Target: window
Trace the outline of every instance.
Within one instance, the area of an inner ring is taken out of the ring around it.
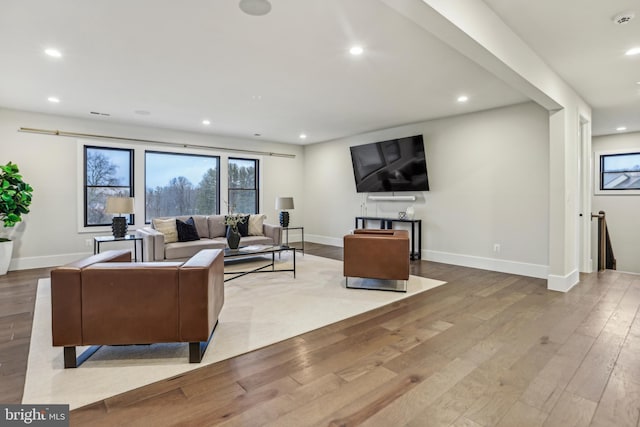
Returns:
[[[617,153],[598,153],[596,159],[599,165],[599,170],[597,174],[596,194],[640,194],[640,152],[619,152]]]
[[[258,160],[251,159],[229,158],[228,171],[228,197],[229,203],[235,213],[240,213],[253,214],[258,213],[259,208],[258,203]]]
[[[107,196],[133,197],[133,150],[90,146],[84,146],[84,226],[103,226],[112,224],[112,215],[104,213]],[[128,222],[133,224],[133,215],[129,215]]]
[[[213,156],[145,151],[145,219],[147,223],[154,217],[201,214],[202,215],[219,214],[219,156]]]

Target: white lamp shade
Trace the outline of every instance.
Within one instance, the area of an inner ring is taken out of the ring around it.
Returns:
[[[130,214],[134,213],[134,198],[130,197],[108,197],[106,201],[105,213],[110,214]]]
[[[283,210],[294,209],[294,206],[293,197],[277,197],[276,200],[275,209],[278,210]]]

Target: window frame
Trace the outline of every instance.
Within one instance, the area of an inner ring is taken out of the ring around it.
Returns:
[[[152,222],[147,220],[147,173],[148,169],[147,154],[154,154],[171,155],[193,157],[215,158],[217,161],[216,176],[217,174],[216,205],[216,211],[214,214],[220,214],[221,210],[220,204],[221,184],[220,180],[221,174],[221,156],[219,155],[188,153],[173,151],[168,151],[149,149],[145,149],[144,152],[144,224],[149,224]],[[182,213],[181,215],[192,215],[190,214]]]
[[[232,156],[227,157],[227,200],[231,201],[231,191],[255,191],[255,197],[254,201],[255,205],[255,210],[254,214],[260,214],[260,163],[259,159],[255,158],[240,157]],[[229,166],[232,160],[249,161],[254,163],[254,188],[232,188],[230,185],[230,179]]]
[[[82,144],[83,162],[82,186],[83,188],[83,203],[82,207],[83,211],[83,227],[89,229],[94,229],[97,227],[104,227],[111,226],[111,222],[99,224],[88,224],[88,194],[89,188],[99,187],[104,188],[129,188],[129,197],[135,197],[135,184],[134,180],[135,176],[135,159],[135,150],[132,148],[127,148],[92,145],[84,143]],[[91,186],[87,184],[87,154],[90,149],[109,151],[123,151],[129,153],[129,186],[124,186],[120,185],[116,186],[107,185]],[[135,214],[128,214],[127,224],[131,225],[135,224]]]
[[[604,160],[608,157],[631,155],[640,155],[640,148],[628,148],[630,149],[617,150],[599,151],[594,153],[594,195],[640,195],[640,189],[607,189],[603,188],[605,172],[603,170]]]

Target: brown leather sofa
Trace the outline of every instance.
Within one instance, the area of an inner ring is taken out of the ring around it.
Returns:
[[[346,288],[358,288],[401,291],[406,292],[406,282],[409,278],[410,267],[409,248],[409,231],[402,230],[356,229],[353,234],[345,235],[343,239],[344,249],[344,257],[343,270],[346,281]],[[379,286],[349,286],[349,277],[379,279],[393,281],[397,280],[404,281],[404,288]]]
[[[224,278],[223,251],[218,249],[209,249],[201,251],[185,262],[154,262],[132,263],[130,250],[114,250],[101,253],[71,264],[55,268],[51,272],[52,334],[54,346],[63,346],[65,368],[76,367],[103,345],[147,344],[169,342],[189,342],[189,362],[199,363],[217,323],[218,317],[224,302]],[[97,345],[76,359],[75,346]]]

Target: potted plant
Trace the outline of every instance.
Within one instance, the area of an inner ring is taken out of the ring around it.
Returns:
[[[6,228],[14,227],[18,222],[22,221],[22,215],[29,212],[29,205],[31,204],[33,188],[28,184],[23,181],[17,165],[10,162],[8,164],[0,167],[0,220]],[[6,274],[11,258],[13,247],[13,241],[7,238],[0,237],[0,275]]]
[[[224,222],[227,227],[227,231],[226,236],[228,245],[230,249],[238,249],[239,243],[241,236],[238,229],[238,224],[244,223],[245,219],[245,216],[239,214],[233,213],[234,209],[234,205],[230,204],[225,201],[228,207],[228,215],[225,216]]]

